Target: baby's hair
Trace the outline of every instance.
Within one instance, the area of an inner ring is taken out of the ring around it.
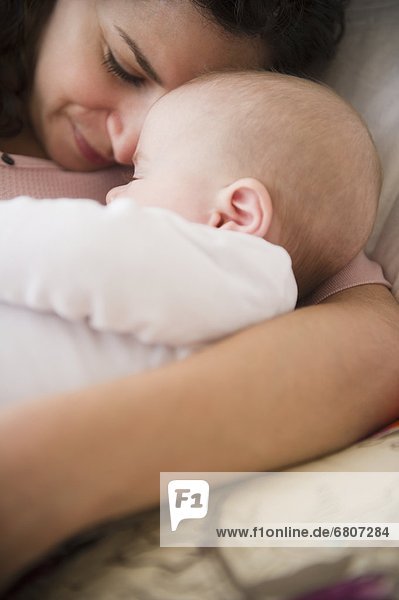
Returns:
[[[290,253],[301,296],[306,295],[320,283],[340,270],[361,250],[370,234],[376,213],[382,180],[380,163],[371,137],[365,124],[352,107],[326,86],[291,76],[253,71],[208,74],[191,81],[180,89],[180,93],[192,88],[195,103],[225,126],[223,134],[224,144],[209,134],[209,146],[224,153],[231,165],[232,180],[242,177],[255,177],[265,185],[271,197],[280,232],[279,242]],[[221,153],[216,160],[224,160]]]

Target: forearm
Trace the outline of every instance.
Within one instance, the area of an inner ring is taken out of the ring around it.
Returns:
[[[2,545],[8,538],[7,555],[17,559],[8,565],[9,571],[21,565],[71,533],[102,520],[157,503],[159,471],[256,470],[278,468],[338,449],[358,439],[392,419],[398,414],[399,375],[397,369],[399,346],[399,309],[387,290],[379,286],[365,286],[336,295],[323,305],[304,309],[246,331],[189,358],[185,362],[108,385],[10,410],[4,414],[0,426],[0,487],[9,491],[0,497],[0,529],[4,532]]]

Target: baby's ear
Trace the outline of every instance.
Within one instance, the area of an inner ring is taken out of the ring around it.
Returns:
[[[242,178],[223,188],[217,193],[216,204],[208,224],[212,226],[241,232],[259,236],[260,237],[265,237],[271,223],[272,217],[272,204],[270,196],[266,188],[259,180],[252,178]]]

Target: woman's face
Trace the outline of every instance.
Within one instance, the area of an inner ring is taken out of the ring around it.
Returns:
[[[153,103],[163,94],[204,71],[237,68],[260,67],[264,62],[264,52],[259,41],[228,35],[202,16],[189,0],[58,0],[41,39],[29,108],[33,127],[39,141],[49,157],[67,169],[78,170],[95,170],[115,163],[130,164],[145,115]]]

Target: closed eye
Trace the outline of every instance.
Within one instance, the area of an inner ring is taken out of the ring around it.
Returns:
[[[141,77],[136,76],[129,73],[119,64],[110,50],[108,50],[105,55],[103,60],[103,64],[107,71],[111,73],[120,79],[136,87],[141,87],[145,83],[145,79]]]

